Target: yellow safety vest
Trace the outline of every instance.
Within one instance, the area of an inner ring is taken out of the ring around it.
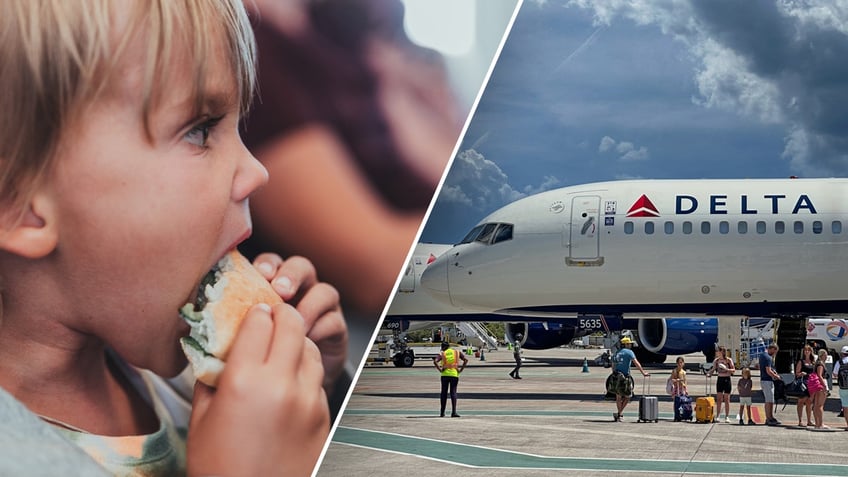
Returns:
[[[450,348],[440,353],[440,356],[443,369],[441,373],[442,376],[457,377],[459,376],[458,367],[458,352],[455,350]]]

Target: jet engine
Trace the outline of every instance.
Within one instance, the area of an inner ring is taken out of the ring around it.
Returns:
[[[715,356],[715,347],[718,331],[718,318],[666,318],[660,319],[644,318],[639,320],[638,327],[638,338],[640,346],[644,351],[658,355],[678,355],[691,353],[699,351],[703,352],[708,362],[712,361]],[[637,358],[641,360],[637,353]]]
[[[528,349],[540,350],[553,348],[568,344],[574,339],[577,331],[575,327],[553,322],[532,322],[530,323],[522,322],[516,323],[506,323],[505,330],[506,338],[511,344],[516,342],[515,336],[520,333],[523,337],[519,343],[523,348]]]

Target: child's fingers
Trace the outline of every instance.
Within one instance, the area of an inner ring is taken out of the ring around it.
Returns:
[[[347,339],[347,327],[343,316],[339,310],[333,310],[322,315],[319,319],[314,322],[312,327],[307,331],[307,337],[320,345],[324,343],[341,345],[346,343]]]
[[[274,366],[278,366],[288,371],[286,376],[299,374],[302,365],[301,358],[303,351],[304,343],[309,341],[305,338],[305,331],[303,319],[297,310],[287,303],[274,306],[274,324],[273,337],[268,354],[268,362]]]
[[[272,320],[270,306],[263,304],[259,304],[251,308],[244,319],[234,341],[227,360],[228,363],[222,374],[226,375],[228,369],[237,369],[243,366],[255,366],[265,361],[270,347],[274,325]]]
[[[325,283],[318,283],[310,289],[297,304],[296,308],[304,319],[307,330],[311,330],[316,320],[328,313],[332,312],[339,311],[339,292],[332,286]]]
[[[317,277],[317,272],[313,264],[304,257],[294,256],[284,261],[277,271],[276,276],[272,282],[274,288],[286,302],[293,299],[297,294],[302,294],[303,290],[308,290],[318,282]]]
[[[324,379],[324,368],[321,357],[321,352],[315,343],[307,339],[304,342],[302,350],[302,358],[300,362],[301,371],[298,374],[305,384],[306,389],[322,388]]]
[[[279,255],[271,253],[263,253],[254,258],[253,265],[260,273],[260,274],[270,281],[274,278],[279,267],[283,264],[283,260]]]
[[[324,369],[325,385],[329,389],[343,371],[348,352],[348,341],[347,328],[343,316],[337,311],[328,313],[319,318],[306,336],[318,346],[321,353],[321,358]]]

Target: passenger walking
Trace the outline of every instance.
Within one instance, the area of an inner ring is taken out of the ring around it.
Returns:
[[[752,418],[751,405],[752,407],[752,390],[753,382],[752,382],[750,369],[746,367],[741,370],[741,377],[737,383],[737,388],[740,398],[739,421],[739,426],[744,424],[743,416],[747,413],[748,425],[756,425]]]
[[[716,416],[716,420],[721,415],[722,403],[724,403],[725,413],[724,423],[729,423],[730,402],[730,398],[732,390],[731,377],[735,372],[735,367],[732,359],[727,356],[727,350],[725,346],[719,346],[719,355],[714,361],[708,376],[712,376],[716,372],[718,375],[716,386],[716,399],[717,403]]]
[[[773,426],[778,426],[782,423],[776,419],[773,414],[775,397],[774,388],[774,380],[783,380],[774,368],[774,356],[779,349],[777,343],[770,343],[765,351],[759,355],[760,383],[765,399],[765,403],[764,408],[766,416],[766,425]]]
[[[446,406],[448,390],[450,390],[451,404],[452,410],[451,417],[461,417],[457,412],[457,390],[459,374],[463,371],[466,366],[468,361],[465,355],[461,351],[450,348],[449,342],[442,342],[441,346],[441,350],[438,356],[434,358],[434,366],[440,371],[441,375],[440,412],[440,416],[444,418]],[[458,364],[461,359],[462,365]]]
[[[617,411],[613,415],[615,421],[620,421],[624,410],[632,395],[632,379],[630,375],[631,368],[631,364],[635,364],[644,377],[648,377],[649,373],[645,372],[631,348],[633,342],[629,337],[625,337],[620,340],[622,347],[613,357],[613,364],[614,368],[613,377],[613,390],[616,395],[616,407]]]
[[[515,334],[515,340],[513,350],[513,356],[516,364],[513,370],[508,374],[514,379],[522,379],[519,374],[519,370],[522,364],[521,349],[521,342],[524,336],[520,333]]]
[[[811,346],[807,344],[802,350],[802,354],[795,367],[795,378],[802,378],[806,382],[809,375],[814,373],[815,367],[816,357]],[[812,406],[812,401],[808,392],[807,396],[798,397],[797,407],[798,427],[814,426],[811,418]],[[802,417],[803,409],[806,409],[806,426],[803,422]]]
[[[816,429],[830,429],[823,424],[823,409],[827,394],[827,388],[825,384],[825,364],[827,357],[827,350],[820,350],[818,359],[815,364],[814,372],[807,377],[807,385],[811,400],[814,420]]]

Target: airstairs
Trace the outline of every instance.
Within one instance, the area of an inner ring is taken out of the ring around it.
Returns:
[[[479,340],[482,346],[485,346],[490,352],[498,349],[498,343],[497,338],[493,337],[485,327],[480,322],[458,322],[457,325],[460,330],[467,338]]]

